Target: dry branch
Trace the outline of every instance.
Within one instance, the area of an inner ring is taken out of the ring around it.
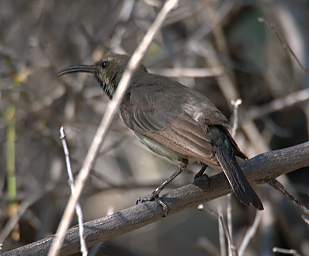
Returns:
[[[71,222],[76,204],[82,192],[85,183],[94,164],[100,148],[106,136],[112,121],[117,112],[118,108],[125,93],[129,85],[134,72],[138,67],[142,59],[150,45],[155,35],[162,25],[169,12],[178,5],[178,0],[167,0],[146,33],[130,59],[119,82],[118,86],[112,99],[108,104],[106,108],[106,111],[102,119],[95,135],[93,139],[87,154],[76,180],[74,193],[72,193],[64,212],[54,240],[48,253],[49,256],[56,256],[63,242],[65,234]]]
[[[262,117],[277,111],[283,110],[283,109],[294,106],[294,105],[303,103],[309,100],[309,89],[307,88],[302,90],[288,94],[288,95],[281,98],[274,99],[274,100],[261,106],[252,108],[253,109],[248,110],[246,114],[244,114],[245,118],[240,122],[242,123],[246,122],[248,120],[254,120]]]
[[[133,230],[137,229],[160,219],[162,214],[162,208],[155,202],[147,202],[117,212],[112,215],[91,221],[85,223],[85,237],[86,241],[89,246],[112,239]],[[251,182],[262,183],[268,182],[270,178],[275,178],[281,175],[309,165],[309,141],[295,146],[262,154],[242,163],[242,167],[247,177]],[[230,192],[230,188],[222,172],[210,178],[210,183],[206,182],[198,181],[194,184],[190,184],[171,191],[161,197],[167,204],[170,210],[168,215],[170,216],[179,211],[191,207],[195,207],[200,203],[214,199],[224,195]],[[50,236],[41,240],[16,249],[1,254],[2,256],[31,255],[46,255],[48,251],[54,236]],[[73,227],[67,231],[64,242],[60,252],[61,255],[69,255],[79,251],[79,240],[78,227]]]
[[[69,149],[67,144],[65,131],[63,126],[61,126],[60,131],[60,139],[62,143],[64,153],[65,157],[66,165],[68,176],[68,181],[71,191],[73,195],[75,190],[74,183],[74,178],[71,166],[71,163]],[[83,256],[87,256],[88,254],[87,246],[84,237],[84,231],[83,216],[82,209],[79,202],[77,202],[75,208],[76,215],[78,219],[79,230],[80,242],[80,250]]]

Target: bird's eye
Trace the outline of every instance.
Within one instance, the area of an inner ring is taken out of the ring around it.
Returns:
[[[106,61],[102,61],[101,63],[101,67],[104,68],[106,68],[108,64],[108,62]]]

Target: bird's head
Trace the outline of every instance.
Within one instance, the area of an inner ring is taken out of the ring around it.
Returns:
[[[129,60],[129,56],[125,55],[115,54],[107,54],[101,60],[96,63],[92,65],[74,65],[64,69],[58,72],[58,76],[66,75],[70,73],[81,72],[92,73],[96,78],[102,88],[108,96],[111,99],[117,87],[121,77],[126,67]]]

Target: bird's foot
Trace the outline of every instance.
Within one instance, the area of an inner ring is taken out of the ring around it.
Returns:
[[[138,204],[151,201],[155,201],[162,207],[163,213],[162,217],[166,217],[168,214],[168,206],[160,199],[159,194],[160,191],[155,190],[149,195],[144,196],[137,199],[136,204]]]
[[[207,187],[211,186],[210,185],[210,182],[211,180],[208,175],[204,173],[205,174],[199,175],[198,174],[194,176],[194,180],[193,183],[207,182],[205,183],[207,183]]]
[[[202,164],[202,166],[200,170],[195,174],[194,179],[195,180],[200,177],[204,175],[208,176],[205,174],[205,172],[208,166],[204,164]]]

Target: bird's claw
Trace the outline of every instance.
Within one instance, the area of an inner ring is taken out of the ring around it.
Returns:
[[[151,201],[155,201],[162,207],[163,213],[162,217],[166,217],[168,214],[168,206],[160,199],[159,194],[160,193],[156,193],[157,191],[155,190],[154,192],[149,195],[144,196],[137,199],[136,204],[138,204]]]
[[[147,196],[139,197],[136,201],[136,205],[142,203],[152,201],[156,200],[155,199],[155,198],[151,196],[153,195],[145,195]]]
[[[207,187],[211,186],[210,185],[210,182],[211,180],[207,174],[204,174],[200,175],[195,175],[194,177],[194,181],[193,181],[194,183],[205,182],[207,183]]]

